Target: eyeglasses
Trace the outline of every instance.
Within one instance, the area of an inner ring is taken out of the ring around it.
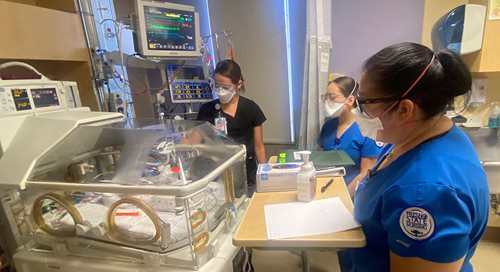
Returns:
[[[361,113],[366,115],[370,117],[367,113],[364,105],[367,104],[372,104],[385,103],[393,101],[398,101],[402,99],[398,96],[389,97],[381,98],[372,98],[374,99],[364,98],[360,97],[359,94],[356,94],[355,99],[356,99],[356,103]]]
[[[335,94],[331,93],[325,93],[327,94],[322,94],[320,97],[321,100],[319,100],[323,102],[328,101],[334,101],[339,97]]]
[[[234,89],[234,85],[222,85],[214,84],[214,86],[217,90],[217,88],[221,88],[228,91],[233,91]]]

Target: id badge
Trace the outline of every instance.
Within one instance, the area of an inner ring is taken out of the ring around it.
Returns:
[[[227,134],[227,122],[225,117],[218,117],[220,118],[215,118],[215,125],[216,129]]]

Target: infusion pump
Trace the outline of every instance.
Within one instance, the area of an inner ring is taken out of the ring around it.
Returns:
[[[40,74],[41,78],[32,80],[2,80],[0,77],[0,116],[5,117],[5,116],[24,115],[31,113],[45,112],[50,111],[82,107],[76,82],[64,81],[53,81]],[[9,64],[11,66],[18,65],[26,67],[26,63],[6,63],[2,65],[4,68]]]
[[[95,124],[119,122],[123,120],[123,115],[118,113],[93,112],[87,107],[82,107],[78,88],[76,82],[66,81],[55,81],[46,77],[33,67],[23,62],[7,62],[0,65],[0,70],[12,67],[22,67],[38,75],[39,79],[4,79],[0,75],[0,157],[1,159],[16,137],[21,138],[16,134],[29,125],[31,130],[37,132],[26,136],[30,138],[31,149],[37,149],[33,146],[38,146],[41,150],[59,135],[63,137],[62,127],[69,129],[85,124]],[[47,133],[52,138],[44,141],[43,133]],[[5,76],[11,78],[20,76],[16,74],[12,76]]]

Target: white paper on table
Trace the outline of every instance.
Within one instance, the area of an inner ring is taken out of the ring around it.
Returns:
[[[297,202],[280,204],[266,205],[264,206],[267,235],[267,239],[281,239],[286,238],[307,236],[331,233],[343,231],[359,227],[352,214],[347,209],[339,197],[336,197],[308,202]]]

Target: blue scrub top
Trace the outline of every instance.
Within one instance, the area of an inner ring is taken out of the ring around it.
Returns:
[[[360,183],[355,198],[355,218],[362,225],[368,243],[365,248],[349,250],[352,259],[353,271],[390,271],[389,254],[390,250],[401,257],[418,257],[429,261],[441,263],[453,262],[465,256],[464,263],[460,271],[474,271],[469,262],[486,227],[489,207],[489,194],[486,176],[473,147],[466,134],[454,125],[450,131],[426,141],[398,158],[388,166],[369,175]],[[383,153],[387,154],[393,146],[385,146]],[[385,156],[380,157],[375,169]]]
[[[324,150],[328,151],[333,150],[344,150],[351,158],[354,161],[355,165],[345,167],[346,171],[346,176],[343,177],[347,185],[360,173],[360,166],[361,158],[377,158],[381,151],[383,144],[381,143],[377,143],[373,140],[362,135],[356,122],[353,123],[343,134],[340,138],[337,138],[338,118],[334,118],[325,122],[322,128],[318,142],[319,146]]]

